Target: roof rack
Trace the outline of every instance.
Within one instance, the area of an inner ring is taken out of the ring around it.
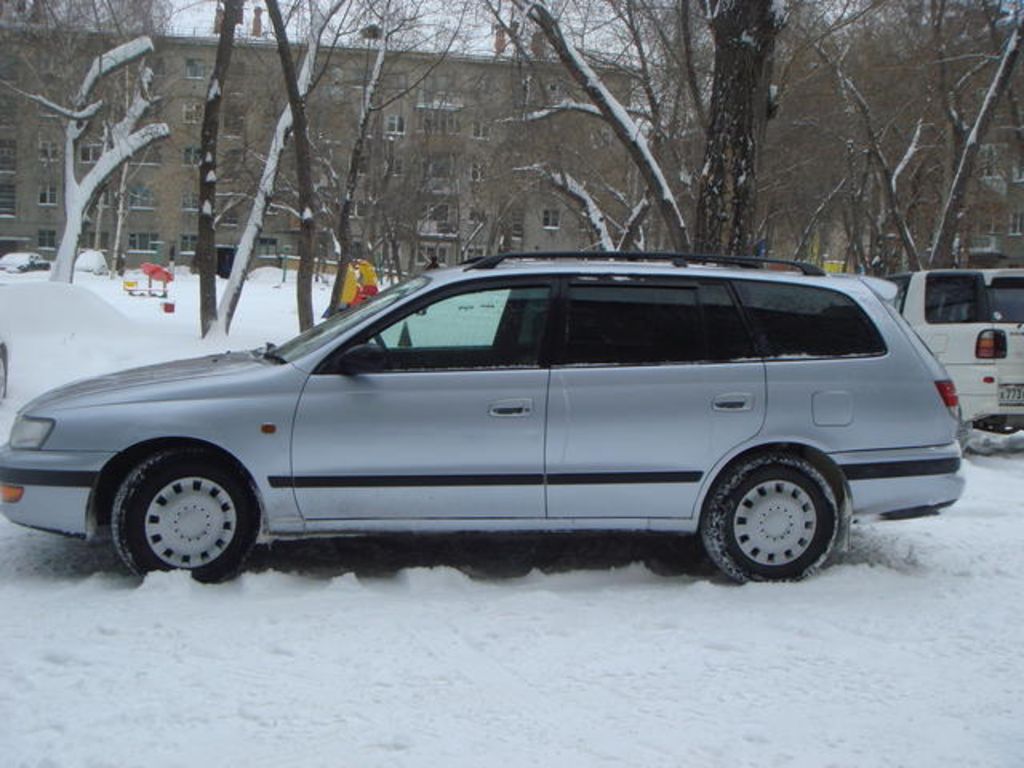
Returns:
[[[722,256],[665,252],[637,252],[603,251],[569,252],[532,252],[506,253],[467,260],[464,264],[466,270],[492,269],[507,260],[553,260],[617,261],[638,262],[661,261],[669,262],[678,267],[685,267],[691,264],[713,264],[745,268],[762,269],[772,265],[783,266],[809,276],[822,276],[826,274],[821,268],[808,262],[741,256]]]

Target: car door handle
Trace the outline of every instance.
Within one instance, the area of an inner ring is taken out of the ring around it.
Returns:
[[[749,411],[752,409],[753,401],[753,395],[746,393],[728,393],[716,396],[713,402],[713,410],[718,411],[736,412]]]
[[[532,411],[533,405],[532,399],[517,399],[515,400],[504,400],[491,403],[489,407],[489,415],[493,417],[521,417],[530,415]]]

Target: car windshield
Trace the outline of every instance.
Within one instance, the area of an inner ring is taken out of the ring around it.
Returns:
[[[349,330],[407,296],[420,290],[430,282],[427,277],[419,277],[394,286],[358,305],[338,313],[278,347],[273,348],[273,356],[286,362],[292,362],[328,344]]]
[[[1024,322],[1024,278],[995,277],[988,289],[989,302],[992,312],[992,320],[999,322],[1007,322],[1020,323]]]

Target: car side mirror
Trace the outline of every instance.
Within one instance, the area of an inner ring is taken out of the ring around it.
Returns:
[[[388,363],[386,354],[380,346],[373,344],[359,344],[346,350],[335,362],[331,367],[333,372],[343,375],[356,375],[380,372],[386,369]]]

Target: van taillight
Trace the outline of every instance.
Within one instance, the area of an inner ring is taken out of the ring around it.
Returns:
[[[959,408],[959,402],[955,384],[950,380],[935,381],[935,385],[944,404],[955,417],[959,418],[958,410]]]
[[[1001,330],[991,329],[980,332],[977,338],[975,352],[977,358],[982,359],[1001,359],[1006,357],[1007,351],[1007,342],[1005,333]]]

